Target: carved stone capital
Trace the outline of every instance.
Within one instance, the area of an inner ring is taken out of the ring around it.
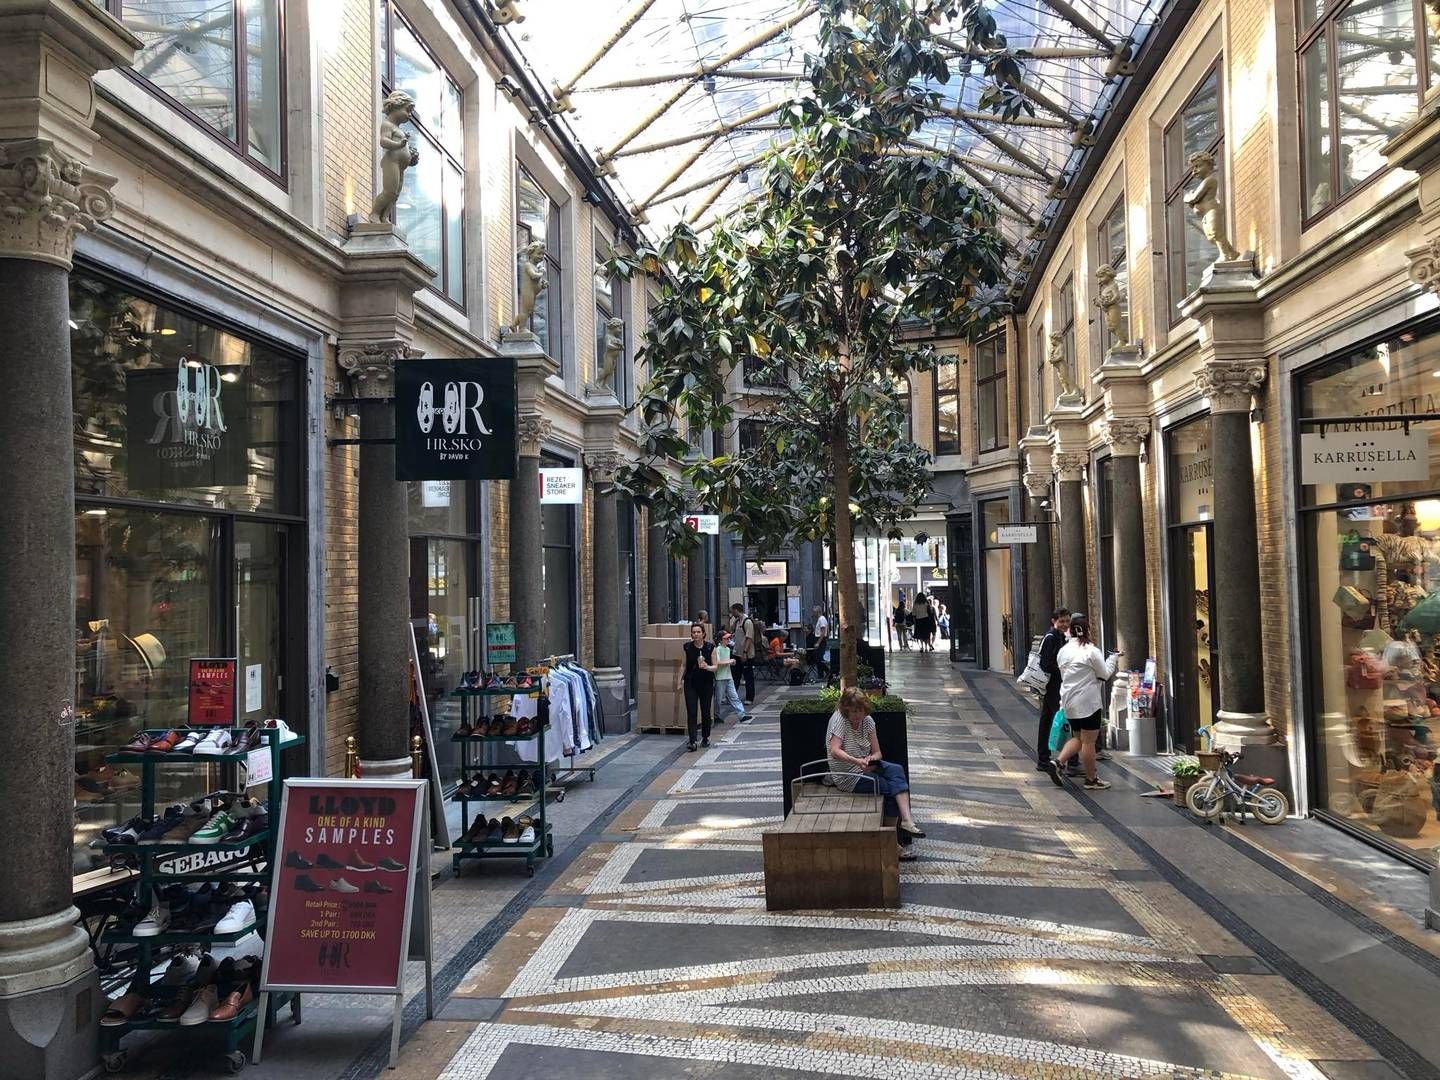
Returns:
[[[618,471],[625,463],[623,456],[616,451],[591,451],[584,454],[584,462],[592,480],[599,485],[608,485],[612,483]]]
[[[1079,481],[1083,479],[1083,473],[1088,461],[1088,455],[1076,452],[1058,452],[1053,455],[1052,462],[1052,468],[1055,475],[1060,481]]]
[[[1026,471],[1021,478],[1030,497],[1037,499],[1045,498],[1052,492],[1053,474],[1046,472]]]
[[[72,264],[75,237],[111,216],[116,204],[110,191],[117,179],[89,168],[84,162],[62,151],[51,140],[38,138],[0,142],[0,257],[27,259],[58,265],[68,270]]]
[[[537,412],[524,412],[517,417],[517,439],[520,456],[538,456],[543,442],[550,437],[552,429],[552,421]]]
[[[1411,281],[1432,292],[1440,293],[1440,235],[1431,239],[1424,245],[1407,251],[1406,255],[1409,262],[1409,276]]]
[[[339,365],[351,378],[356,397],[364,399],[382,399],[393,397],[395,367],[396,361],[423,356],[422,352],[415,350],[401,339],[382,340],[342,343],[339,355]]]
[[[1104,423],[1103,438],[1116,455],[1131,456],[1138,454],[1150,435],[1151,423],[1147,417],[1139,417],[1111,416]]]
[[[1264,360],[1210,360],[1195,375],[1196,391],[1209,399],[1212,414],[1243,412],[1247,413],[1251,410],[1252,398],[1267,376],[1267,366]]]

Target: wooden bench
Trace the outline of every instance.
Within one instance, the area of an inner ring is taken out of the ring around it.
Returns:
[[[870,908],[896,908],[900,907],[898,849],[894,825],[886,826],[878,796],[845,793],[814,785],[798,786],[793,810],[780,827],[762,833],[767,910]]]

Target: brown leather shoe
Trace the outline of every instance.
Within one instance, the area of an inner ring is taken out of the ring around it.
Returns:
[[[520,779],[516,794],[523,795],[533,795],[536,791],[534,780],[534,775],[531,771],[527,770],[520,774]]]
[[[223,999],[217,1008],[210,1013],[209,1022],[223,1022],[232,1020],[248,1005],[255,999],[251,983],[247,980],[241,989],[234,990]]]
[[[516,735],[518,730],[518,720],[512,718],[504,723],[503,734],[507,737],[512,737]]]
[[[122,752],[131,753],[147,753],[156,738],[143,731],[135,735],[133,739],[122,748]]]
[[[152,741],[145,753],[154,754],[167,753],[175,747],[183,738],[180,732],[171,729],[158,738]]]
[[[489,826],[487,819],[482,815],[477,815],[470,827],[463,837],[463,842],[474,843],[479,843],[483,841]]]
[[[513,770],[509,770],[505,775],[502,783],[501,794],[507,796],[514,796],[518,791],[520,780]]]
[[[515,821],[512,818],[506,817],[501,820],[501,839],[504,843],[511,844],[518,842],[519,830]]]
[[[491,732],[491,722],[487,719],[481,719],[475,724],[472,734],[479,736],[488,736]]]
[[[498,796],[503,794],[503,779],[500,775],[492,773],[487,778],[487,785],[486,796]]]

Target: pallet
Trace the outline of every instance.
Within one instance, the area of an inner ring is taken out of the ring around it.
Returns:
[[[687,734],[687,728],[683,727],[665,726],[647,726],[641,725],[636,728],[640,733],[655,734],[668,734],[683,735]]]

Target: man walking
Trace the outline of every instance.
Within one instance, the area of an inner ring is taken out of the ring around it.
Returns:
[[[830,624],[820,605],[814,605],[811,612],[814,617],[814,629],[815,643],[812,661],[819,671],[823,681],[828,684],[830,677],[829,650]]]
[[[733,620],[734,650],[738,658],[735,670],[743,678],[745,685],[745,705],[753,704],[755,693],[755,675],[754,664],[757,646],[757,629],[753,618],[746,613],[742,604],[736,603],[731,606]]]
[[[1064,608],[1058,608],[1052,614],[1049,630],[1041,640],[1039,664],[1041,669],[1049,678],[1041,703],[1039,713],[1039,732],[1037,744],[1037,771],[1048,772],[1048,763],[1050,759],[1049,739],[1054,716],[1059,707],[1059,697],[1061,678],[1057,660],[1060,649],[1067,643],[1072,612]]]

